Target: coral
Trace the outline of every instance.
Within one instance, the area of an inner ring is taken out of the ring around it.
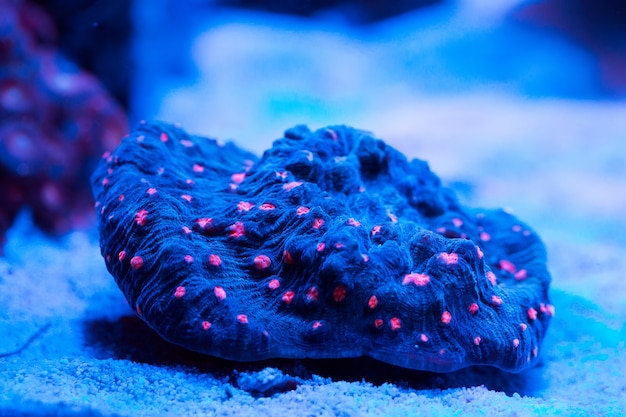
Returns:
[[[54,26],[45,13],[35,6],[19,0],[0,1],[0,196],[0,252],[5,232],[21,208],[28,206],[32,211],[35,223],[48,232],[61,233],[75,227],[93,223],[93,200],[90,192],[89,179],[103,151],[115,149],[122,135],[127,132],[126,115],[92,76],[74,66],[57,52],[54,46],[56,37]]]
[[[189,135],[173,125],[142,123],[113,153],[106,154],[92,177],[99,225],[101,249],[108,269],[136,313],[167,340],[193,350],[220,357],[243,361],[277,357],[304,358],[339,358],[365,356],[407,368],[444,372],[476,364],[488,365],[515,372],[535,364],[553,309],[548,298],[549,276],[543,244],[530,228],[503,210],[466,210],[420,159],[409,161],[399,152],[368,133],[339,125],[312,132],[302,126],[288,130],[260,159],[233,144]]]

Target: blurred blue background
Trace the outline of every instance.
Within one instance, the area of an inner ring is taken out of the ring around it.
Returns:
[[[232,141],[259,154],[292,125],[308,124],[313,130],[330,124],[346,124],[371,131],[408,156],[426,160],[445,185],[454,188],[464,205],[508,208],[535,229],[546,243],[553,280],[550,294],[557,311],[543,348],[543,364],[519,376],[485,374],[480,369],[464,374],[437,376],[425,381],[418,374],[410,386],[383,373],[384,385],[307,378],[300,392],[256,401],[221,375],[236,375],[241,365],[227,364],[225,373],[180,368],[180,358],[189,355],[143,335],[126,316],[132,314],[101,260],[95,234],[72,233],[59,240],[49,240],[32,227],[27,211],[7,233],[6,252],[0,262],[0,415],[213,415],[330,415],[328,403],[351,404],[354,410],[400,415],[428,409],[433,415],[484,414],[487,409],[492,415],[624,415],[626,320],[626,9],[618,0],[396,0],[34,0],[55,19],[59,47],[67,57],[95,75],[128,113],[132,126],[141,119],[177,122],[192,133]],[[22,3],[26,0],[0,0],[0,6]],[[0,32],[0,58],[7,47]],[[10,102],[11,96],[0,94],[0,105]]]
[[[267,12],[258,8],[227,8],[208,1],[165,1],[166,7],[156,8],[151,0],[137,0],[133,4],[136,37],[133,49],[136,65],[131,92],[131,114],[139,118],[154,117],[181,122],[187,129],[221,137],[232,137],[257,150],[267,147],[269,138],[277,137],[282,129],[297,123],[308,123],[316,126],[337,123],[357,124],[381,135],[395,136],[381,115],[405,108],[411,103],[425,103],[445,97],[475,97],[479,95],[541,99],[607,100],[622,99],[626,96],[626,13],[618,1],[503,1],[465,0],[433,2],[384,19],[375,20],[358,15],[353,9],[376,2],[349,2],[313,12],[311,16]],[[266,2],[273,4],[288,4],[309,4],[317,2]],[[415,114],[409,119],[406,124],[416,123],[421,115]],[[263,2],[225,1],[230,4]]]

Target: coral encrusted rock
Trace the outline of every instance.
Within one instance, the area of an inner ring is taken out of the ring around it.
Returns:
[[[450,189],[445,188],[423,160],[408,161],[402,154],[367,132],[339,125],[312,132],[303,125],[289,130],[260,158],[233,145],[191,135],[172,125],[142,123],[113,153],[105,154],[92,179],[98,215],[102,252],[109,270],[135,312],[166,340],[196,351],[228,359],[247,361],[278,357],[295,358],[339,358],[365,356],[407,368],[445,372],[476,364],[488,365],[515,372],[534,364],[554,309],[548,298],[549,277],[543,243],[529,227],[503,210],[475,210],[462,207]]]
[[[120,137],[128,131],[127,118],[123,110],[110,96],[95,77],[80,69],[62,56],[56,48],[56,33],[52,20],[38,7],[22,0],[0,1],[0,255],[7,231],[21,209],[28,207],[37,226],[49,233],[62,234],[74,228],[92,226],[94,221],[93,206],[89,178],[104,151],[114,149],[119,143]]]

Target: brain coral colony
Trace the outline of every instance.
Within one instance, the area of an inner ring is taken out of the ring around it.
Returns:
[[[338,125],[312,132],[305,127],[291,129],[259,158],[233,145],[190,135],[171,125],[144,123],[111,154],[106,154],[92,178],[98,216],[102,251],[107,267],[136,313],[166,340],[217,357],[245,361],[276,357],[303,358],[333,358],[365,356],[407,368],[444,372],[476,364],[490,365],[515,373],[535,363],[553,310],[548,298],[549,277],[542,241],[525,224],[501,210],[473,210],[460,206],[451,190],[443,187],[423,160],[408,161],[401,153],[365,132]]]

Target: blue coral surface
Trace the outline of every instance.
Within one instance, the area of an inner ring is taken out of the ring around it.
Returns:
[[[337,358],[365,356],[403,367],[443,373],[479,363],[518,373],[537,361],[553,308],[548,299],[549,276],[543,243],[529,227],[503,210],[478,210],[462,207],[450,189],[445,188],[423,160],[411,160],[369,133],[344,126],[334,126],[312,132],[303,125],[289,130],[260,158],[235,146],[185,133],[182,129],[164,123],[142,123],[113,153],[105,154],[92,178],[100,232],[101,250],[108,269],[136,313],[164,338],[189,349],[224,358],[245,361],[277,357],[296,358]]]

